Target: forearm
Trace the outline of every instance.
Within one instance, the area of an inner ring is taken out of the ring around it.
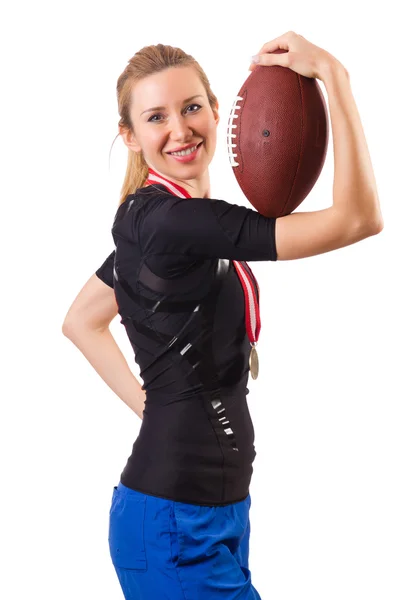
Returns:
[[[102,330],[94,330],[86,327],[82,324],[75,324],[64,327],[63,332],[83,354],[99,375],[118,397],[142,419],[146,393],[141,389],[141,385],[132,373],[125,358],[110,331],[108,327]]]
[[[367,145],[358,110],[352,93],[349,74],[342,64],[337,61],[332,61],[323,65],[320,71],[319,77],[323,82],[327,91],[332,128],[334,159],[333,205],[345,214],[347,218],[352,218],[366,225],[383,226],[383,221],[378,196],[375,178]]]

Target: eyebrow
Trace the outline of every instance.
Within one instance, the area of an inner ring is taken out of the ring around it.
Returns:
[[[142,112],[140,116],[145,113],[153,111],[161,110],[165,110],[166,107],[162,106],[158,106],[146,110]],[[184,100],[183,104],[184,103],[188,102],[197,97],[205,97],[200,94],[196,94],[196,95],[190,97],[185,100]]]

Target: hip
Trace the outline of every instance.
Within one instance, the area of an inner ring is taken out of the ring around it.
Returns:
[[[251,577],[248,567],[248,556],[250,529],[249,511],[252,502],[249,494],[243,500],[221,506],[204,506],[186,503],[142,493],[120,483],[114,487],[109,519],[109,542],[110,554],[126,598],[185,598],[192,599],[205,597],[224,598],[225,588],[235,591],[230,593],[230,598],[259,598],[251,583]],[[198,591],[197,586],[203,587]]]

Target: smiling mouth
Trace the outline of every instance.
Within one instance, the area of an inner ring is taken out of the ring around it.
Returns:
[[[191,154],[197,150],[203,143],[203,141],[202,141],[195,146],[194,146],[186,150],[178,152],[168,152],[167,154],[178,156],[187,156],[190,154]]]

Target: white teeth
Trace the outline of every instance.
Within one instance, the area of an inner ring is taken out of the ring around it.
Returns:
[[[187,150],[179,152],[173,152],[169,153],[172,155],[179,156],[186,156],[190,154],[196,150],[197,149],[197,145]]]

